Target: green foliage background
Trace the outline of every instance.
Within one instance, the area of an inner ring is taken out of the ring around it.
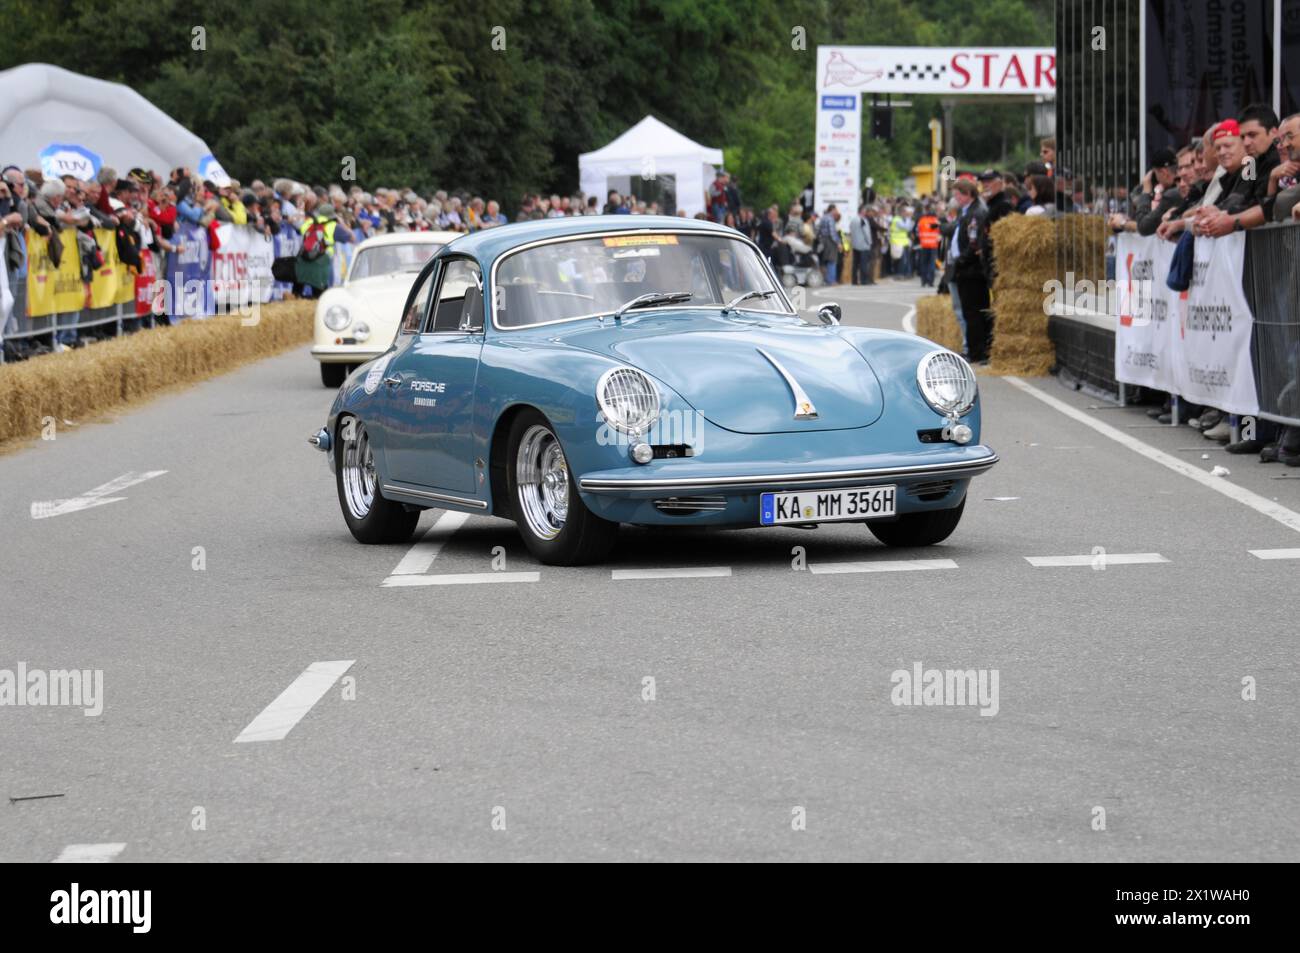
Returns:
[[[210,0],[198,5],[165,0],[7,0],[0,45],[0,68],[38,60],[131,86],[205,139],[229,172],[242,180],[285,175],[316,183],[338,180],[344,156],[354,156],[360,184],[470,190],[513,207],[523,191],[573,191],[577,185],[577,155],[603,145],[648,112],[704,144],[722,147],[749,203],[788,202],[812,176],[816,45],[1052,45],[1052,0],[555,0],[240,0]],[[1027,105],[983,103],[956,108],[954,121],[959,166],[1025,162]],[[864,140],[863,171],[885,192],[896,187],[912,165],[928,161],[928,120],[941,114],[936,97],[911,97],[913,108],[895,110],[893,141]],[[207,49],[193,50],[193,30],[202,26]],[[492,48],[496,27],[504,27],[505,50]],[[797,27],[804,28],[806,50],[792,48]]]

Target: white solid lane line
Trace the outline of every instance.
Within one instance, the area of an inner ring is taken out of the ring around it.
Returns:
[[[52,863],[109,863],[125,849],[127,843],[100,843],[96,844],[74,844],[65,846],[60,854]]]
[[[1007,376],[1002,379],[1018,389],[1052,407],[1067,416],[1145,457],[1210,489],[1246,506],[1300,533],[1300,514],[1253,492],[1163,452],[1110,425],[1095,419],[1064,401],[1050,395],[1016,377]]]
[[[1293,548],[1289,549],[1272,549],[1250,550],[1249,553],[1262,560],[1277,560],[1300,559],[1300,548]]]
[[[245,728],[236,739],[235,743],[282,740],[352,665],[356,660],[314,662],[300,675]]]
[[[115,497],[111,495],[132,486],[165,474],[166,470],[159,471],[129,472],[73,498],[31,502],[30,511],[32,519],[41,519],[63,515],[111,503],[123,501],[126,497]]]
[[[1024,557],[1032,566],[1041,568],[1054,567],[1084,567],[1096,565],[1100,568],[1123,565],[1167,563],[1170,561],[1158,553],[1099,553],[1094,555],[1087,554],[1062,556],[1028,556]]]
[[[809,564],[808,571],[815,574],[863,573],[953,569],[958,568],[957,563],[950,559],[926,559],[922,560],[894,560]]]
[[[905,332],[913,335],[917,334],[915,319],[917,310],[913,305],[905,314],[902,319],[902,327]]]
[[[539,581],[540,573],[535,571],[529,572],[516,572],[496,571],[498,572],[445,574],[439,575],[395,575],[387,577],[380,585],[384,587],[412,587],[442,585],[485,584],[500,583],[530,583]]]
[[[611,579],[618,580],[712,577],[728,577],[732,575],[732,569],[728,566],[715,567],[667,568],[629,569],[616,569],[611,571]]]
[[[426,573],[449,538],[470,518],[470,514],[461,512],[448,510],[443,512],[424,534],[420,540],[407,552],[393,571],[391,575],[408,575]]]

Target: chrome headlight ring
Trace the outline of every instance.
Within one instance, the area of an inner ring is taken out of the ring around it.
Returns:
[[[953,420],[966,414],[973,408],[978,395],[978,387],[973,369],[962,357],[948,350],[935,350],[925,355],[918,364],[916,374],[919,390],[929,405],[941,414]]]
[[[628,366],[620,366],[606,371],[599,379],[596,386],[596,398],[603,417],[608,424],[621,431],[636,436],[646,433],[658,419],[660,408],[660,400],[658,388],[645,372]]]

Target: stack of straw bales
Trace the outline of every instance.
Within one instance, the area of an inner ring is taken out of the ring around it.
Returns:
[[[1104,268],[1106,233],[1104,220],[1098,216],[1072,215],[1053,220],[1035,216],[1009,215],[994,225],[991,231],[997,269],[992,295],[995,322],[990,364],[991,373],[1033,376],[1046,375],[1055,362],[1054,348],[1048,337],[1045,303],[1049,296],[1048,281],[1063,280],[1066,269],[1074,271],[1077,279],[1101,277],[1096,273]],[[1060,260],[1062,249],[1068,261]]]

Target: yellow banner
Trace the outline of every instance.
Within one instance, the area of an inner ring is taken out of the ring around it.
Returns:
[[[65,229],[61,235],[63,251],[59,266],[55,268],[49,257],[47,240],[28,228],[26,233],[28,254],[28,314],[34,317],[77,312],[83,309],[85,302],[85,291],[81,280],[75,233],[73,229]]]
[[[27,235],[29,261],[28,284],[28,312],[32,317],[77,312],[86,308],[85,286],[82,282],[76,230],[68,228],[61,231],[63,252],[58,269],[54,267],[48,256],[48,241],[29,229]],[[119,304],[133,304],[135,299],[135,278],[118,258],[114,230],[98,228],[93,231],[105,261],[95,270],[90,288],[90,308],[110,307]]]
[[[94,234],[104,259],[103,265],[95,270],[91,286],[91,307],[96,308],[110,307],[122,300],[131,301],[135,298],[133,281],[128,285],[125,266],[121,264],[117,254],[115,234],[111,229],[95,228]],[[129,289],[129,293],[123,298],[123,289]]]

